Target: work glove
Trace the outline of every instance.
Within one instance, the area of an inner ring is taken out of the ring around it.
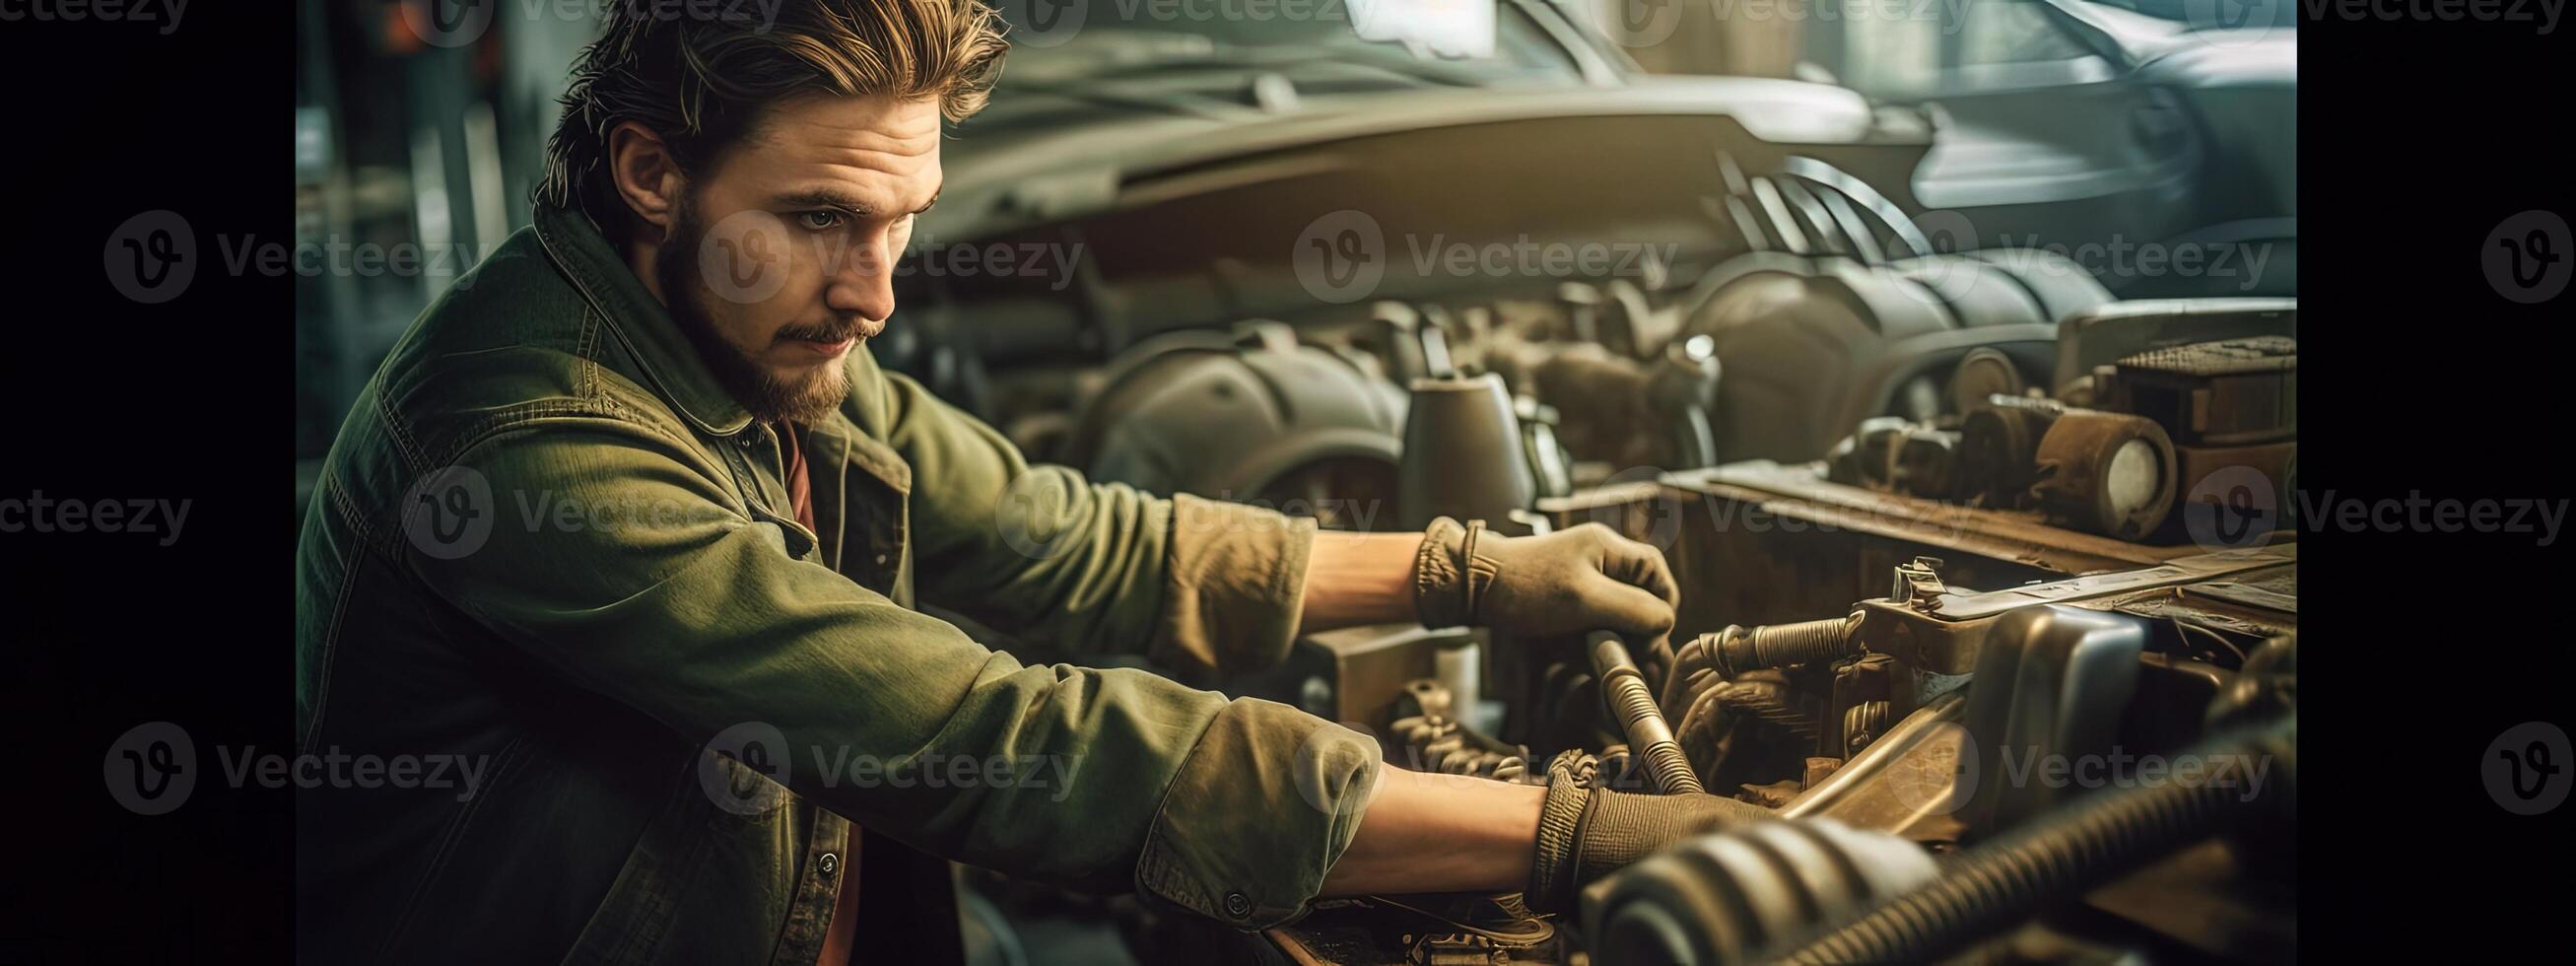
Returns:
[[[1540,814],[1534,862],[1525,896],[1529,908],[1541,912],[1569,913],[1575,910],[1580,889],[1599,878],[1682,839],[1775,817],[1769,808],[1707,794],[1650,795],[1584,787],[1569,775],[1557,774],[1552,777]]]
[[[1540,536],[1512,537],[1488,532],[1480,520],[1463,524],[1445,517],[1432,522],[1416,555],[1415,601],[1420,619],[1428,627],[1491,626],[1534,637],[1608,630],[1644,644],[1648,654],[1669,655],[1653,646],[1671,632],[1679,593],[1662,552],[1594,522]]]

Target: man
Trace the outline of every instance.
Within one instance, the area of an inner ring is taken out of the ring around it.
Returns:
[[[889,272],[915,217],[939,196],[941,126],[978,108],[1004,50],[988,10],[967,0],[787,0],[770,24],[694,18],[671,4],[618,4],[576,67],[536,219],[423,314],[352,407],[311,502],[298,557],[299,738],[306,753],[445,766],[307,794],[298,806],[302,953],[315,961],[787,963],[956,960],[949,859],[1081,887],[1123,889],[1249,930],[1292,919],[1324,893],[1525,890],[1540,907],[1566,909],[1575,886],[1738,805],[1427,776],[1383,768],[1372,739],[1277,703],[1226,698],[1139,671],[1024,665],[911,608],[917,597],[1080,654],[1138,652],[1198,672],[1235,672],[1277,662],[1298,630],[1402,620],[1657,636],[1671,629],[1674,588],[1659,553],[1594,527],[1516,540],[1443,521],[1425,535],[1320,535],[1310,522],[1184,496],[1167,501],[1026,462],[1002,437],[873,362],[861,347],[894,313]]]

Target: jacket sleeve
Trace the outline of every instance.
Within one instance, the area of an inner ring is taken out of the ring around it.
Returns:
[[[750,725],[786,743],[772,776],[798,794],[934,854],[1044,880],[1099,887],[1124,880],[1176,905],[1253,929],[1298,916],[1348,842],[1375,780],[1379,752],[1373,739],[1277,703],[1225,698],[1140,671],[1026,665],[985,649],[948,624],[905,609],[812,560],[791,559],[777,525],[747,515],[721,483],[723,467],[670,436],[619,418],[551,417],[541,429],[516,429],[472,447],[449,473],[479,474],[494,516],[488,537],[464,555],[406,551],[405,562],[439,596],[526,653],[543,672],[634,707],[690,741],[707,742]],[[896,780],[944,768],[950,781]],[[575,512],[520,514],[520,506],[571,507]],[[960,759],[981,779],[959,783]]]
[[[1029,464],[1008,439],[899,374],[884,374],[886,438],[912,469],[917,586],[925,599],[1016,633],[1036,633],[1068,654],[1142,653],[1159,664],[1200,678],[1262,670],[1284,659],[1298,625],[1315,526],[1313,520],[1184,494],[1164,500],[1122,484],[1093,484],[1068,467]]]

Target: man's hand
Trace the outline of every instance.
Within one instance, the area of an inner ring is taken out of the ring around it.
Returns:
[[[1441,517],[1427,530],[1415,557],[1414,600],[1420,621],[1429,627],[1492,626],[1535,637],[1606,629],[1640,642],[1662,638],[1673,628],[1679,593],[1664,556],[1655,548],[1621,536],[1599,523],[1589,523],[1543,536],[1509,537],[1485,531],[1480,521],[1463,525]]]

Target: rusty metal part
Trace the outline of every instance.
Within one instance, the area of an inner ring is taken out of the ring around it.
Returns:
[[[1970,350],[1957,364],[1950,377],[1948,393],[1953,413],[1969,413],[1986,406],[1992,396],[2020,397],[2027,385],[2020,369],[2011,356],[1996,348],[1988,346]]]
[[[1709,655],[1718,674],[1731,679],[1751,670],[1832,661],[1856,653],[1858,647],[1853,635],[1863,616],[1857,611],[1846,617],[1748,627],[1733,624],[1716,633],[1703,636],[1685,647],[1699,646]]]
[[[2250,579],[2266,571],[2296,564],[2295,543],[2185,557],[2155,566],[1981,593],[1944,594],[1930,610],[1885,600],[1862,600],[1858,639],[1868,650],[1892,655],[1914,668],[1940,675],[1963,675],[1972,672],[1980,644],[1994,620],[2016,609],[2042,603],[2065,603],[2102,609],[2125,608],[2131,598],[2141,595],[2170,597],[2177,588],[2243,575]]]
[[[1961,475],[1959,489],[1964,497],[1981,500],[1989,507],[2010,508],[2027,504],[2035,478],[2038,444],[2057,414],[2041,407],[1995,404],[1969,410],[1962,420],[1960,449]],[[1992,397],[1998,404],[2010,397]]]
[[[2296,339],[2277,335],[2196,343],[2155,349],[2118,359],[2107,376],[2096,376],[2096,389],[2103,406],[2152,418],[2168,428],[2178,444],[2220,446],[2286,441],[2296,435]]]
[[[1882,700],[1873,700],[1855,704],[1847,708],[1843,720],[1844,749],[1846,758],[1867,746],[1885,726],[1889,711],[1889,702]]]
[[[2146,539],[2163,521],[2174,503],[2178,475],[2173,444],[2160,424],[2141,416],[2071,409],[2053,423],[2042,438],[2036,455],[2033,491],[2041,508],[2056,522],[2125,540]]]
[[[1595,673],[1601,682],[1604,702],[1630,742],[1637,758],[1645,763],[1661,791],[1668,794],[1705,792],[1655,701],[1653,693],[1617,634],[1599,631],[1589,640]]]

